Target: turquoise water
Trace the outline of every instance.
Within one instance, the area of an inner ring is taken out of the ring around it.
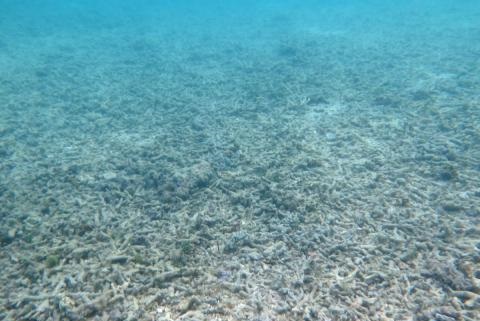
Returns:
[[[0,320],[462,320],[480,320],[480,1],[212,1],[0,1],[0,270]]]

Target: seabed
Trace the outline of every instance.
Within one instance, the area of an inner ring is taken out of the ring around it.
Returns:
[[[4,41],[0,67],[0,320],[191,320],[310,321],[390,320],[480,320],[480,83],[479,45],[471,42],[479,28],[465,34],[445,27],[443,40],[408,34],[405,30],[395,30],[380,42],[372,34],[354,38],[351,30],[290,29],[279,36],[278,29],[289,23],[288,17],[278,16],[267,21],[261,39],[251,40],[258,30],[254,28],[214,38],[183,36],[160,30],[139,35],[127,26],[107,27],[81,37],[42,34],[28,43],[29,36],[20,34],[18,43]]]

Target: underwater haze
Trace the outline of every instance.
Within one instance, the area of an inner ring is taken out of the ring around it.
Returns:
[[[0,0],[0,320],[189,321],[408,321],[480,321],[480,0],[435,0],[370,1],[350,0],[243,0],[157,0]]]

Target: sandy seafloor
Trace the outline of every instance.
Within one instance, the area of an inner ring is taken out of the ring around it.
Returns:
[[[430,2],[431,6],[379,7],[364,9],[346,4],[315,9],[263,7],[251,11],[223,9],[199,16],[195,9],[133,11],[127,6],[114,13],[74,8],[23,8],[10,1],[1,1],[5,10],[0,12],[0,301],[0,320],[270,320],[412,320],[427,321],[480,320],[480,8],[473,2]]]

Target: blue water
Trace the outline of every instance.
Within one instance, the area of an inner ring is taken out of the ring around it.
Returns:
[[[118,1],[0,0],[0,271],[0,320],[476,320],[480,319],[480,13],[480,2],[471,0],[337,1],[213,1]]]

